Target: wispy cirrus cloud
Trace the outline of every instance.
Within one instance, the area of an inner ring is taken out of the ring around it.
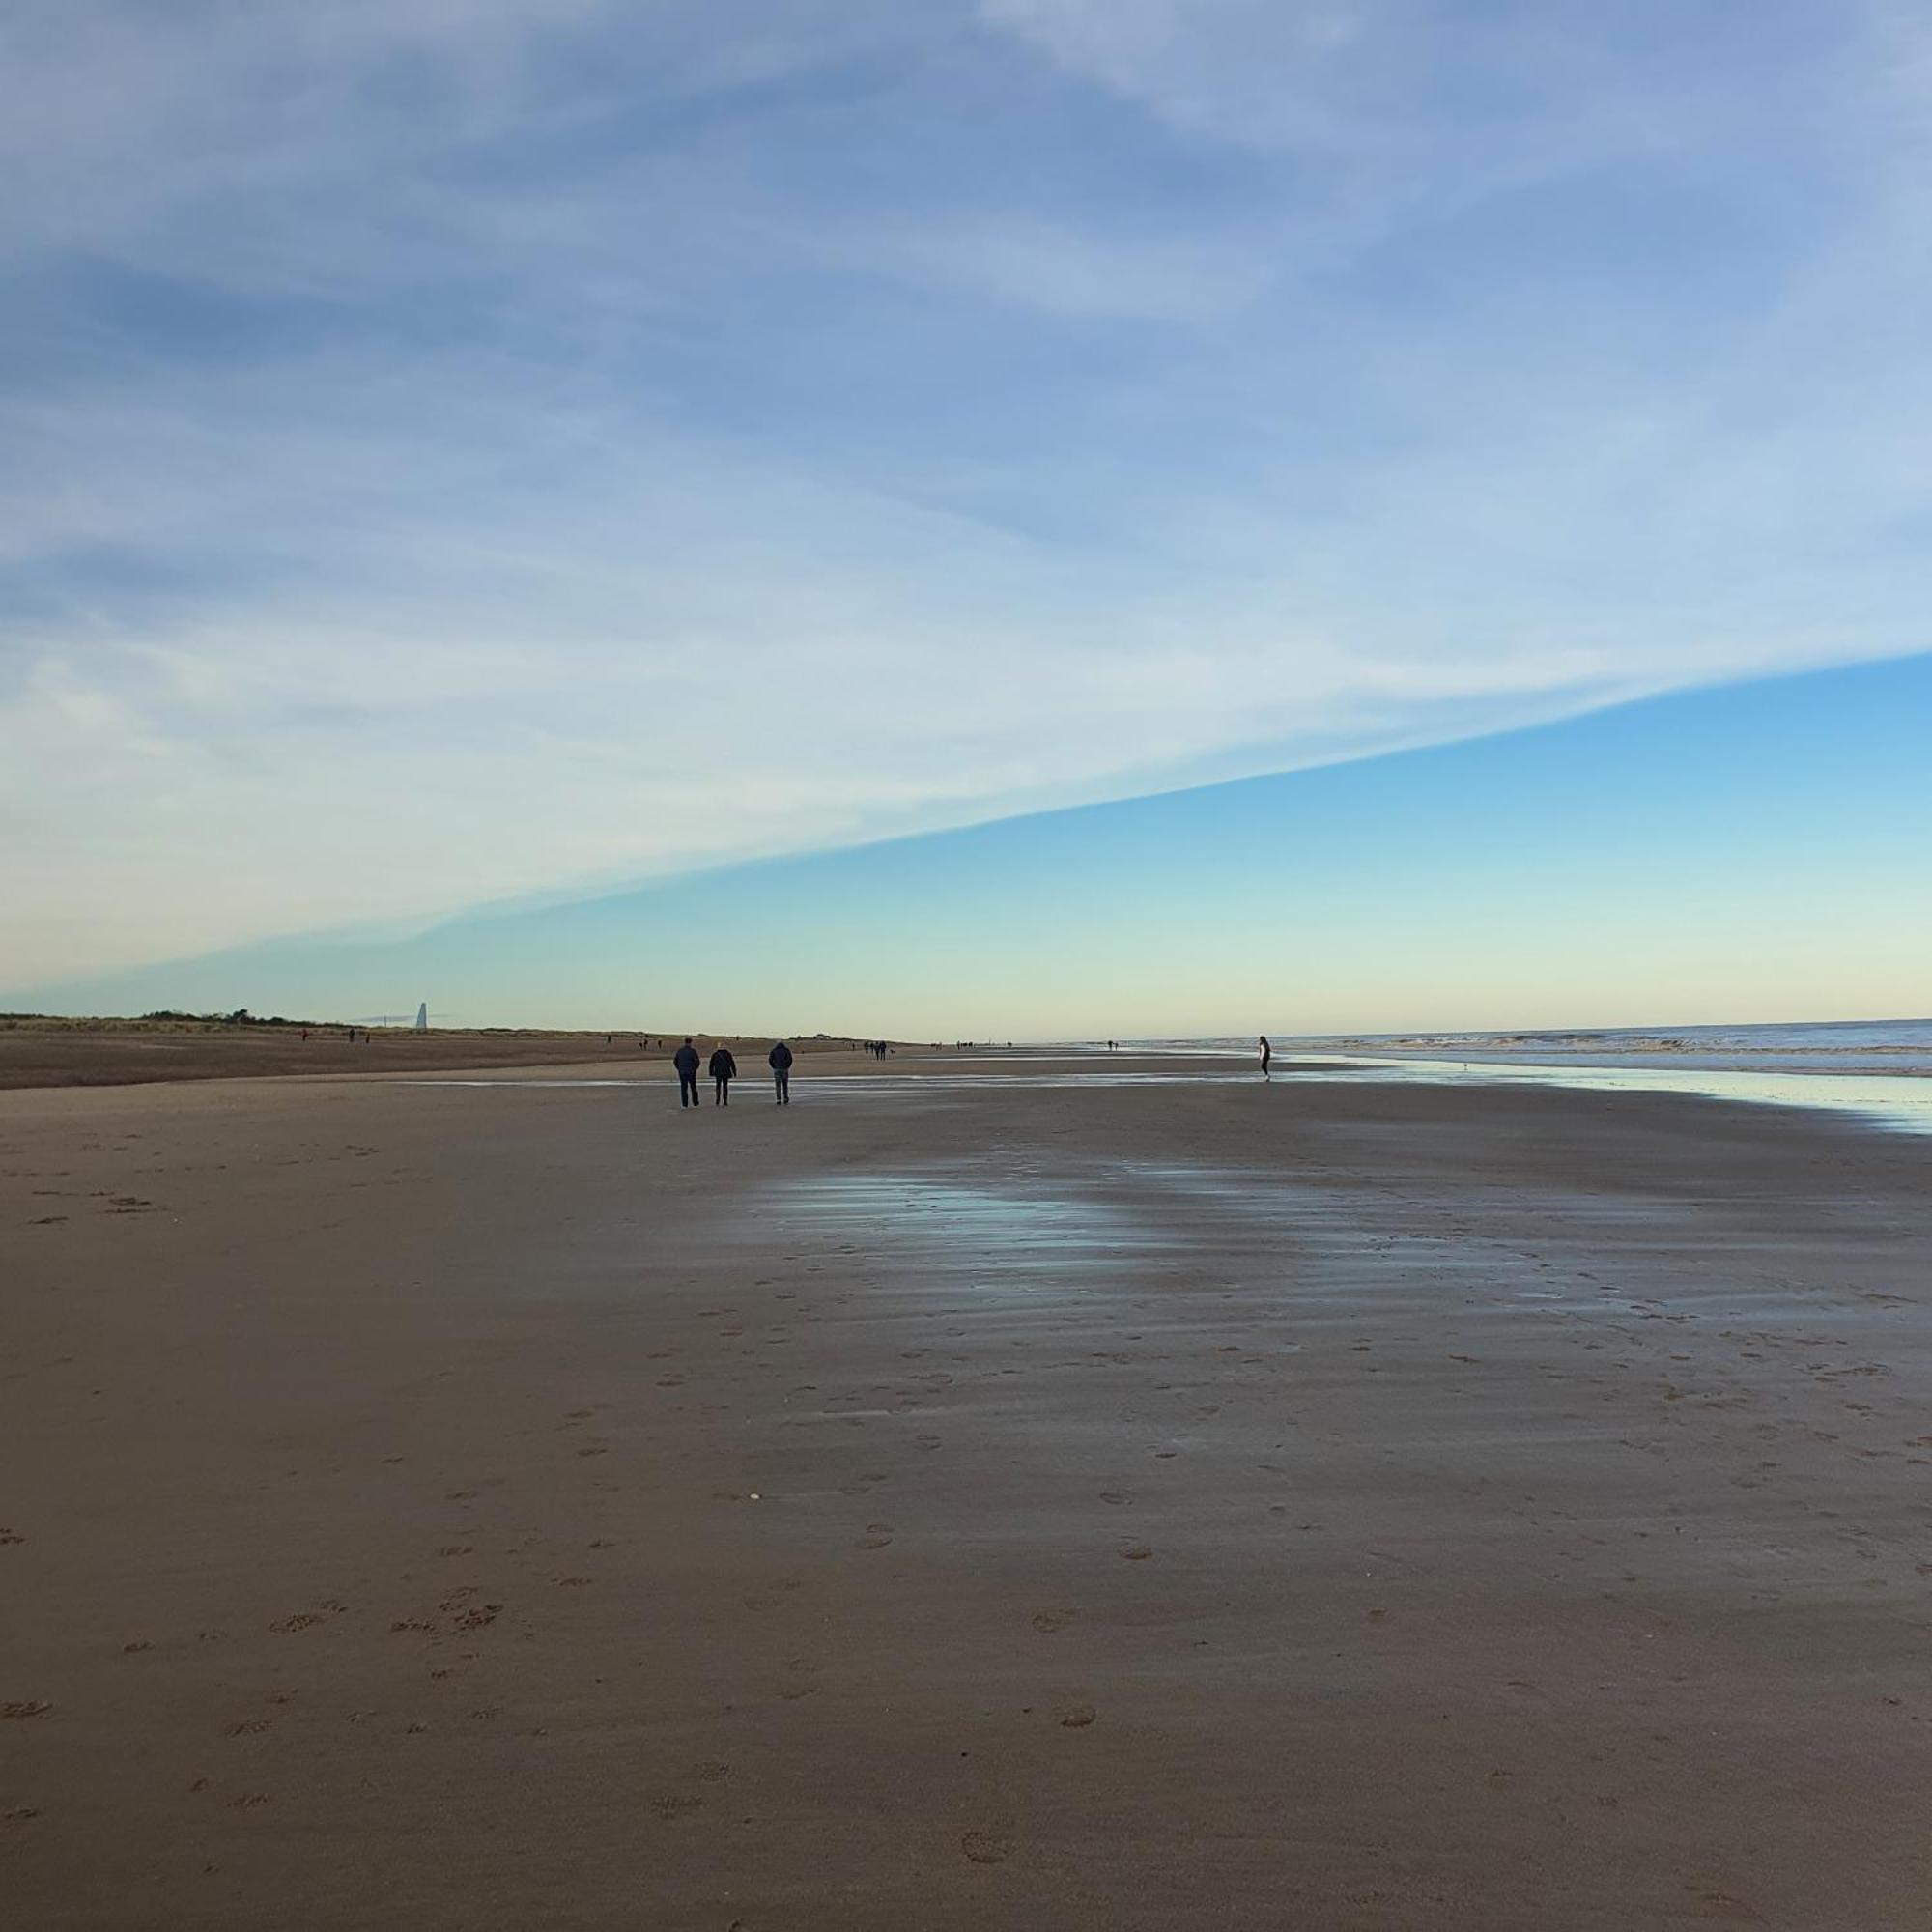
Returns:
[[[1926,270],[1908,30],[1891,11],[1604,9],[998,0],[950,11],[835,3],[734,11],[503,0],[168,8],[76,0],[0,22],[0,164],[28,187],[0,209],[0,980],[16,983],[327,923],[429,918],[469,903],[1428,742],[1680,685],[1924,648],[1927,402],[1914,378]]]

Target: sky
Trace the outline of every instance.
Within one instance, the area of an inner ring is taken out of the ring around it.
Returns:
[[[408,1017],[423,1000],[439,1025],[519,1024],[941,1039],[1090,1039],[1910,1017],[1932,1011],[1932,902],[1924,867],[1932,842],[1932,654],[1662,697],[1497,736],[803,856],[769,859],[582,899],[473,912],[407,937],[294,939],[68,985],[62,1011],[233,1010],[312,1017]]]
[[[1747,827],[1786,823],[1795,800],[1889,862],[1923,795],[1864,822],[1863,682],[1890,666],[1922,724],[1932,582],[1932,401],[1922,339],[1932,288],[1932,26],[1895,0],[1461,4],[1440,0],[751,0],[727,10],[633,0],[16,0],[0,17],[0,990],[11,1005],[118,993],[136,1009],[268,943],[339,964],[337,981],[290,975],[318,1012],[367,1005],[349,957],[434,965],[439,934],[530,932],[528,963],[461,994],[470,1017],[613,1021],[637,982],[616,914],[765,876],[838,881],[912,852],[953,891],[891,889],[927,923],[874,938],[926,978],[867,1007],[914,1031],[1064,1031],[1079,1002],[1121,1017],[1076,1031],[1223,1030],[1269,991],[1229,960],[1220,995],[1079,884],[1116,865],[1121,827],[1215,883],[1219,909],[1308,890],[1307,800],[1347,801],[1337,844],[1408,876],[1434,827],[1403,812],[1422,772],[1520,773],[1520,817],[1549,810],[1531,744],[1605,760],[1574,781],[1599,804],[1569,872],[1537,838],[1436,853],[1443,877],[1523,912],[1599,867],[1639,931],[1614,985],[1560,964],[1448,993],[1425,961],[1306,992],[1343,1026],[1532,1022],[1575,993],[1637,1016],[1746,1018],[1733,966],[1671,947],[1678,902],[1642,885],[1686,835],[1640,803],[1658,757],[1629,735],[1644,724],[1738,789],[1681,795],[1747,828],[1724,857],[1756,877]],[[1798,893],[1753,914],[1803,1011],[1877,1010],[1898,982],[1827,948]],[[1054,965],[949,950],[989,851],[1044,896]],[[765,1011],[797,994],[766,952],[718,961],[706,984]],[[1772,765],[1732,754],[1807,692]],[[1878,882],[1858,852],[1817,871],[1818,892]],[[812,928],[830,960],[851,928],[828,905]],[[862,991],[832,971],[819,1009]]]

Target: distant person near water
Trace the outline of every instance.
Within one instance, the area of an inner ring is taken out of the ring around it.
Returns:
[[[700,1061],[692,1039],[688,1037],[672,1058],[679,1079],[681,1108],[699,1105],[697,1079]]]
[[[768,1055],[768,1063],[774,1074],[776,1105],[789,1105],[789,1073],[794,1061],[792,1051],[785,1042],[780,1041],[773,1045]]]
[[[721,1044],[711,1054],[707,1068],[714,1081],[714,1105],[728,1105],[729,1082],[736,1077],[737,1069],[735,1059],[727,1047]]]
[[[1271,1078],[1270,1068],[1272,1054],[1270,1043],[1266,1036],[1258,1036],[1261,1067],[1264,1078]]]

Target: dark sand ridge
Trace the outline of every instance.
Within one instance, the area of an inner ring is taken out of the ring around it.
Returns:
[[[1708,1921],[1867,1932],[1929,1922],[1932,1350],[1925,1143],[1809,1114],[1669,1096],[1328,1080],[1058,1086],[801,1077],[797,1104],[679,1116],[667,1080],[646,1088],[272,1081],[0,1095],[0,1895],[21,1926],[332,1926],[1644,1928]]]

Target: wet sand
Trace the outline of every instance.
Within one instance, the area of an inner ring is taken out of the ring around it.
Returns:
[[[1048,1063],[989,1063],[985,1081],[848,1060],[848,1082],[799,1075],[788,1113],[748,1080],[731,1108],[682,1117],[662,1075],[646,1087],[280,1080],[0,1094],[0,1899],[20,1927],[949,1927],[1647,1928],[1704,1922],[1871,1932],[1932,1921],[1932,1281],[1927,1143],[1816,1115],[1663,1094],[1237,1078],[1220,1062],[1190,1082],[1069,1083]]]

